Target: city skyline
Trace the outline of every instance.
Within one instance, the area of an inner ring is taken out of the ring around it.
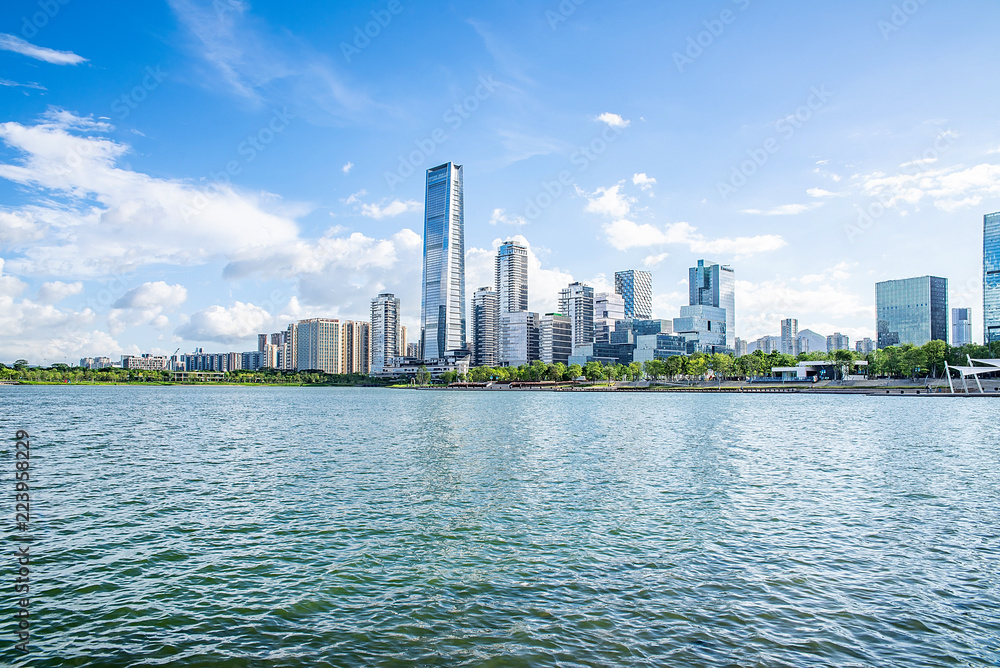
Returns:
[[[748,342],[777,332],[780,320],[794,317],[805,330],[875,338],[874,282],[929,274],[950,278],[949,304],[972,308],[974,340],[983,332],[983,216],[1000,209],[1000,131],[991,115],[997,93],[984,86],[971,93],[962,81],[990,78],[995,57],[980,52],[998,7],[981,1],[950,8],[926,2],[900,22],[889,5],[849,2],[831,8],[734,2],[716,8],[643,5],[640,25],[610,7],[586,3],[565,16],[559,6],[463,7],[308,5],[291,12],[274,3],[169,1],[119,13],[68,3],[39,23],[37,2],[15,2],[3,27],[0,135],[0,360],[54,363],[95,356],[217,348],[252,350],[256,334],[309,318],[367,319],[372,296],[391,291],[401,300],[401,322],[419,339],[424,171],[451,159],[466,169],[466,314],[475,288],[492,284],[496,249],[503,240],[517,239],[527,247],[531,312],[554,313],[559,289],[579,280],[600,292],[614,292],[614,273],[627,266],[650,271],[655,289],[652,317],[672,319],[687,302],[683,272],[701,257],[736,268],[739,317],[735,335]],[[464,58],[435,54],[429,35],[452,39]],[[362,47],[353,42],[374,17],[384,19]],[[933,96],[912,80],[918,70],[935,82]],[[661,45],[638,62],[635,43]],[[762,35],[787,37],[765,46]]]

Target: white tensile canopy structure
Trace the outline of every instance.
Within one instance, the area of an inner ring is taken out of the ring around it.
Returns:
[[[955,395],[955,389],[952,380],[951,371],[956,371],[961,374],[961,378],[966,394],[968,394],[969,390],[967,382],[967,377],[973,377],[979,389],[980,393],[985,393],[979,379],[980,375],[995,373],[1000,372],[1000,360],[996,359],[974,359],[967,357],[969,365],[961,367],[945,365],[951,393]],[[982,366],[975,366],[976,362]]]

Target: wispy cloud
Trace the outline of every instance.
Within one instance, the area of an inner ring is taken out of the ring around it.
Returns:
[[[68,51],[60,51],[34,45],[16,36],[0,32],[0,49],[14,52],[31,58],[58,65],[76,65],[87,61],[87,59]]]
[[[35,82],[21,83],[4,79],[0,79],[0,86],[11,87],[20,87],[39,90],[45,91],[47,88]]]
[[[755,209],[745,209],[740,212],[753,215],[776,216],[782,216],[797,215],[823,206],[821,202],[816,202],[807,204],[791,204],[781,205],[767,210]]]
[[[492,225],[504,224],[502,225],[525,226],[528,222],[523,216],[513,215],[508,216],[503,208],[497,208],[493,210],[489,223]]]

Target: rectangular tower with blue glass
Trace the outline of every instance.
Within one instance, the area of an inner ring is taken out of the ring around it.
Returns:
[[[450,162],[428,170],[426,176],[422,295],[421,306],[421,357],[426,360],[440,359],[452,354],[467,355],[466,328],[463,168]]]
[[[983,310],[985,343],[989,345],[995,341],[1000,341],[1000,212],[984,215],[984,224],[983,265],[984,265],[983,288],[984,306]]]

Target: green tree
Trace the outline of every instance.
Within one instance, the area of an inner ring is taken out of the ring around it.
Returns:
[[[583,369],[581,365],[573,363],[569,366],[564,377],[567,380],[575,380],[583,375]]]
[[[558,362],[547,366],[547,376],[549,380],[556,382],[562,381],[567,371],[566,365],[561,362]]]
[[[417,375],[417,380],[418,384],[422,386],[426,386],[429,384],[431,377],[430,373],[425,365],[421,365],[418,370]]]
[[[583,373],[584,377],[589,381],[593,382],[604,377],[605,373],[603,366],[600,362],[595,361],[591,361],[584,366]]]
[[[948,346],[944,341],[934,340],[921,347],[926,359],[926,362],[930,368],[932,377],[937,379],[939,370],[943,371],[946,360],[948,356]]]

